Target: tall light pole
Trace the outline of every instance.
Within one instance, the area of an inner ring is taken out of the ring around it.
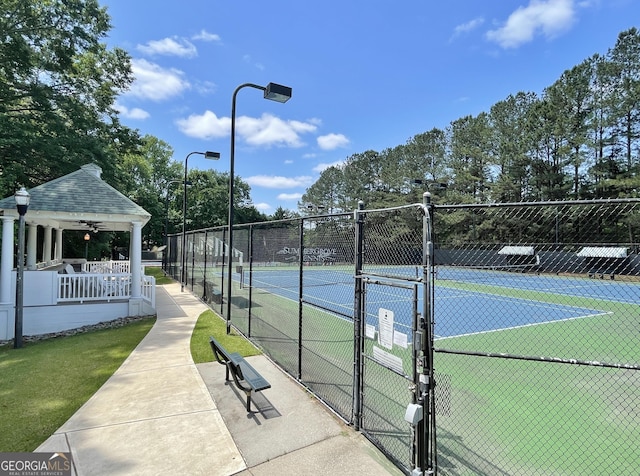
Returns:
[[[238,92],[242,89],[246,87],[262,90],[264,93],[264,98],[278,102],[283,103],[287,102],[292,96],[292,88],[274,83],[269,83],[266,87],[250,83],[244,83],[235,89],[232,96],[231,123],[230,164],[228,211],[228,249],[227,304],[226,308],[227,334],[230,334],[231,303],[232,281],[233,249],[234,191],[234,166],[235,144],[235,128],[236,100]]]
[[[23,284],[24,272],[24,246],[25,224],[25,217],[29,205],[30,195],[23,186],[16,192],[14,196],[19,217],[18,246],[16,288],[15,317],[15,327],[14,348],[22,348],[23,326],[23,292],[24,288]]]
[[[184,291],[184,287],[186,280],[186,253],[185,249],[186,245],[186,216],[187,194],[187,182],[188,160],[190,156],[195,154],[199,155],[203,155],[206,159],[217,160],[220,158],[220,152],[215,152],[208,151],[204,152],[191,152],[186,156],[184,166],[184,177],[183,200],[182,244],[181,263],[181,291]]]

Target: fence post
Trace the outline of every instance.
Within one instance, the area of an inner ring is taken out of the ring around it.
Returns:
[[[435,406],[434,391],[435,385],[433,367],[433,323],[432,271],[434,263],[434,247],[432,239],[432,219],[434,207],[431,201],[431,196],[430,192],[424,192],[423,197],[424,214],[423,221],[423,312],[418,324],[421,346],[420,371],[417,382],[415,382],[418,395],[418,404],[422,406],[423,417],[416,427],[417,439],[417,466],[416,470],[418,474],[431,475],[436,474],[436,447]]]
[[[355,213],[355,219],[356,223],[355,232],[355,258],[354,309],[354,382],[353,423],[356,430],[360,429],[362,414],[362,402],[361,395],[363,383],[362,380],[362,366],[364,319],[364,293],[362,273],[363,259],[364,221],[364,201],[358,201],[358,209]]]
[[[254,226],[250,224],[249,229],[249,238],[248,249],[249,253],[248,260],[248,268],[249,276],[252,276],[253,268],[253,256],[254,248],[253,250]],[[248,322],[247,329],[248,337],[251,337],[252,311],[252,292],[251,279],[250,277],[248,300],[248,317],[247,315]],[[240,280],[241,286],[244,286],[244,270],[242,270]]]
[[[195,288],[194,286],[195,284],[195,266],[196,238],[197,234],[195,232],[191,234],[191,267],[191,292],[194,292]]]
[[[299,249],[299,280],[298,287],[299,291],[298,314],[298,363],[297,378],[300,382],[302,379],[302,343],[303,335],[302,331],[303,319],[303,306],[304,292],[303,287],[304,245],[304,218],[301,218],[299,228],[299,241],[298,245]]]
[[[224,313],[225,305],[224,307],[225,297],[228,301],[231,296],[225,296],[226,283],[225,278],[226,274],[225,272],[228,260],[227,257],[227,253],[230,252],[229,246],[227,242],[227,231],[228,230],[224,229],[222,239],[223,242],[222,249],[223,260],[221,272],[221,313],[225,317],[226,323],[226,333],[228,336],[231,332],[231,317],[229,312]]]
[[[203,262],[203,299],[207,304],[209,297],[207,294],[207,258],[208,230],[204,230],[204,239]]]

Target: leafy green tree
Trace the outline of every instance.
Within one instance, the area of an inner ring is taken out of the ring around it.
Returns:
[[[302,214],[307,213],[307,206],[311,204],[322,207],[329,213],[346,211],[344,200],[345,194],[344,190],[346,186],[344,177],[343,168],[336,166],[331,166],[324,170],[320,175],[319,179],[311,186],[306,190],[297,206]]]
[[[608,70],[615,82],[614,94],[618,120],[616,126],[618,134],[621,139],[626,169],[631,170],[634,165],[633,149],[640,138],[640,32],[635,27],[619,34],[616,44],[609,52],[608,57],[612,67]]]
[[[294,218],[298,218],[300,216],[297,212],[285,209],[279,205],[275,211],[268,219],[273,221],[282,220],[286,220]]]
[[[131,199],[151,214],[151,218],[148,224],[143,228],[143,240],[150,247],[162,245],[167,212],[164,208],[168,205],[167,193],[182,196],[183,169],[181,164],[172,160],[173,150],[167,143],[153,136],[146,135],[142,138],[140,143],[136,149],[121,156],[117,161],[115,182],[119,191]]]
[[[592,108],[590,138],[588,142],[593,149],[593,164],[589,171],[594,186],[590,192],[593,198],[602,198],[609,195],[605,192],[606,184],[611,175],[612,158],[613,154],[608,152],[615,141],[611,135],[611,125],[614,121],[613,116],[615,79],[610,71],[612,66],[606,57],[597,54],[588,59],[592,66],[592,74],[590,88],[592,95]]]
[[[483,202],[488,193],[490,182],[490,174],[489,170],[490,162],[490,126],[487,113],[482,113],[477,116],[467,116],[452,122],[450,130],[450,166],[455,177],[453,190],[465,197],[466,201],[473,202]]]
[[[110,29],[110,20],[105,8],[100,7],[97,0],[0,0],[0,29],[2,36],[0,43],[0,191],[4,196],[12,192],[17,183],[31,187],[73,171],[86,162],[96,162],[101,166],[107,179],[114,175],[115,156],[135,145],[138,134],[121,125],[113,105],[118,94],[127,88],[132,80],[129,55],[120,48],[109,49],[102,41]]]
[[[382,159],[380,155],[377,151],[369,150],[362,153],[354,154],[348,158],[343,168],[345,200],[346,209],[356,209],[358,201],[362,200],[367,203],[367,207],[376,208],[381,195],[387,186],[382,178]]]
[[[528,156],[530,135],[528,127],[528,120],[532,106],[538,101],[537,94],[520,92],[515,95],[510,95],[504,100],[496,103],[490,108],[489,118],[491,125],[491,150],[492,156],[491,160],[497,167],[497,175],[492,195],[492,199],[499,202],[519,202],[526,196],[531,168],[530,156]]]
[[[187,199],[186,230],[202,229],[224,225],[228,223],[228,202],[229,174],[210,169],[206,170],[191,169],[188,173],[188,180],[190,184],[187,189]],[[252,204],[250,196],[250,186],[239,177],[235,175],[234,192],[234,224],[259,222],[268,220],[266,215],[262,213]]]
[[[579,65],[564,72],[556,82],[545,90],[544,96],[552,110],[560,112],[554,116],[555,126],[552,133],[556,138],[555,142],[559,144],[557,151],[558,156],[554,162],[554,171],[558,178],[555,190],[548,198],[562,199],[570,189],[572,198],[580,198],[580,176],[588,149],[588,132],[590,128],[590,118],[592,114],[592,95],[590,89],[592,73],[592,64],[588,61],[584,61]],[[571,167],[573,174],[571,190],[566,180],[561,179],[563,165]]]
[[[450,176],[447,159],[447,137],[445,131],[434,127],[429,131],[414,136],[409,140],[404,148],[404,161],[400,167],[405,178],[411,180],[409,192],[411,202],[422,202],[422,192],[429,191],[433,194],[440,194],[445,190],[441,184],[448,184]],[[394,163],[390,163],[389,167],[394,167]]]
[[[407,142],[408,158],[406,165],[409,169],[418,173],[420,177],[437,183],[447,176],[446,152],[447,148],[446,135],[443,130],[436,128],[430,130],[416,135]]]

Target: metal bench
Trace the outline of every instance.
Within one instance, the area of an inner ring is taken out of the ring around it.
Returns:
[[[214,284],[210,282],[204,281],[204,291],[203,300],[208,303],[215,302],[213,303],[222,304],[222,295],[220,290],[214,288]]]
[[[600,279],[604,279],[604,277],[608,275],[611,280],[615,280],[615,271],[611,270],[610,270],[591,269],[593,270],[589,270],[588,275],[591,278],[595,278],[599,277]]]
[[[226,367],[225,374],[225,381],[229,381],[230,373],[236,386],[246,393],[246,407],[248,413],[252,410],[250,408],[252,392],[258,392],[271,387],[270,383],[263,377],[238,353],[230,353],[218,342],[212,337],[210,337],[210,344],[216,361]]]

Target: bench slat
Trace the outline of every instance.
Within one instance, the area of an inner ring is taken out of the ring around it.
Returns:
[[[232,355],[231,362],[240,368],[241,375],[238,375],[240,379],[245,381],[256,391],[260,391],[271,387],[270,383],[251,366],[244,358],[237,354],[237,356]]]
[[[229,373],[231,373],[233,380],[238,388],[244,391],[247,397],[246,406],[248,413],[250,409],[251,395],[252,391],[261,391],[265,389],[271,388],[270,383],[263,377],[237,352],[230,353],[219,343],[212,337],[210,337],[210,344],[216,360],[221,364],[225,365],[226,369],[225,380],[229,381]]]

